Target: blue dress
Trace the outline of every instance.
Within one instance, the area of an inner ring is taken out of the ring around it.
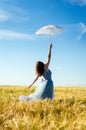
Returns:
[[[52,78],[51,77],[52,73],[49,69],[48,71],[44,71],[44,74],[43,74],[41,83],[37,86],[35,92],[27,96],[19,96],[19,100],[22,101],[36,100],[41,99],[50,98],[48,99],[53,99],[54,95],[53,84]]]

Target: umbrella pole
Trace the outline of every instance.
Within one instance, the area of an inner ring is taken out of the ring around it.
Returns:
[[[51,33],[50,36],[50,43],[52,43]]]

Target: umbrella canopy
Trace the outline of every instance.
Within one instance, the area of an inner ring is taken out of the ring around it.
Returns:
[[[51,35],[58,34],[64,31],[63,30],[63,29],[58,26],[54,25],[46,25],[48,26],[41,27],[41,28],[37,30],[35,34],[45,34],[50,35],[50,42],[51,40]]]

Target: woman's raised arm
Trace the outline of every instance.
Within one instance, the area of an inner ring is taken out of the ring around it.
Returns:
[[[48,57],[47,62],[45,65],[45,69],[47,72],[48,69],[49,63],[50,65],[51,55],[52,43],[51,43],[49,47]]]

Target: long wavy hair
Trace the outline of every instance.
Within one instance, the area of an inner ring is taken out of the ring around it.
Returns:
[[[43,62],[39,61],[36,63],[36,74],[39,74],[37,75],[42,76],[44,72],[44,66],[45,66]]]

